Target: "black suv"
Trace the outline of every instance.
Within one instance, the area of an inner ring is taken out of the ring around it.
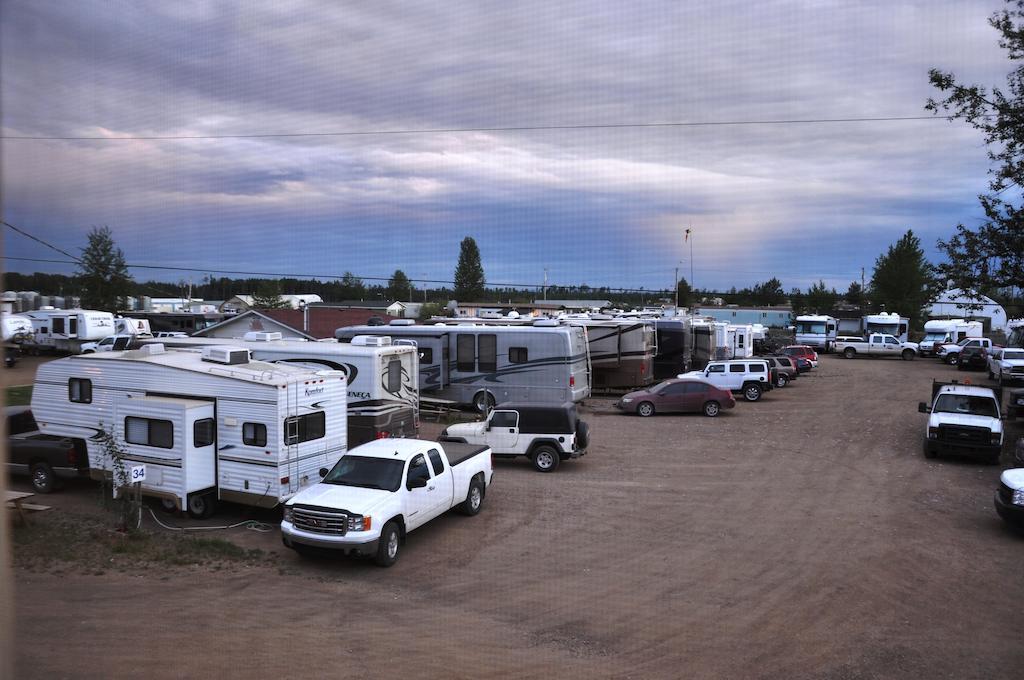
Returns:
[[[987,369],[987,360],[988,358],[986,348],[979,346],[966,346],[961,349],[958,364],[958,370],[983,370]]]

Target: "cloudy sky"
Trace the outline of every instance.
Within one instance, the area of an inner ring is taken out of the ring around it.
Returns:
[[[0,17],[3,219],[73,253],[84,245],[89,228],[108,224],[130,263],[283,274],[387,276],[398,267],[414,279],[451,279],[462,237],[476,238],[489,282],[515,284],[550,283],[670,288],[676,266],[699,287],[740,287],[778,275],[786,289],[822,279],[843,290],[909,227],[920,235],[930,256],[958,222],[976,225],[988,167],[983,140],[972,128],[943,120],[638,127],[624,125],[922,116],[929,95],[928,68],[941,67],[972,83],[1001,83],[1010,65],[985,19],[1002,4],[992,1],[646,2],[188,2],[4,0]],[[62,258],[51,250],[5,228],[6,257]],[[71,272],[72,267],[6,259],[7,270]],[[137,269],[134,276],[176,281],[188,273]],[[693,229],[693,260],[682,236],[687,225]]]

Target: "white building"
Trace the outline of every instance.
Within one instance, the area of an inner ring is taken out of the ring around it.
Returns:
[[[987,296],[980,296],[976,298],[969,298],[959,289],[951,289],[939,295],[934,301],[928,313],[929,317],[936,318],[944,317],[948,318],[952,317],[963,318],[970,320],[988,320],[992,330],[1007,332],[1007,315],[1003,307]]]

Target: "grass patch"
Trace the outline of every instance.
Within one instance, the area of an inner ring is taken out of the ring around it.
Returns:
[[[6,388],[5,404],[8,406],[27,405],[31,404],[31,398],[33,385],[25,385],[23,386],[12,386]]]

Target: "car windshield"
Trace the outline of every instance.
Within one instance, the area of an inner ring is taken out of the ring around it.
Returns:
[[[969,395],[945,394],[939,396],[935,404],[934,413],[956,413],[997,418],[999,417],[998,409],[995,400],[989,397]]]
[[[1008,360],[1020,360],[1024,359],[1024,350],[1019,350],[1015,351],[1005,350],[1002,355],[1002,358]]]
[[[947,335],[943,332],[927,332],[923,339],[925,341],[939,341],[943,340]]]
[[[398,460],[346,455],[342,457],[324,478],[323,483],[366,488],[387,490],[392,492],[397,491],[401,483],[404,461]]]
[[[797,321],[796,324],[796,333],[801,334],[825,334],[826,330],[825,322]]]
[[[956,344],[960,346],[965,346],[975,338],[965,338],[963,339]]]

